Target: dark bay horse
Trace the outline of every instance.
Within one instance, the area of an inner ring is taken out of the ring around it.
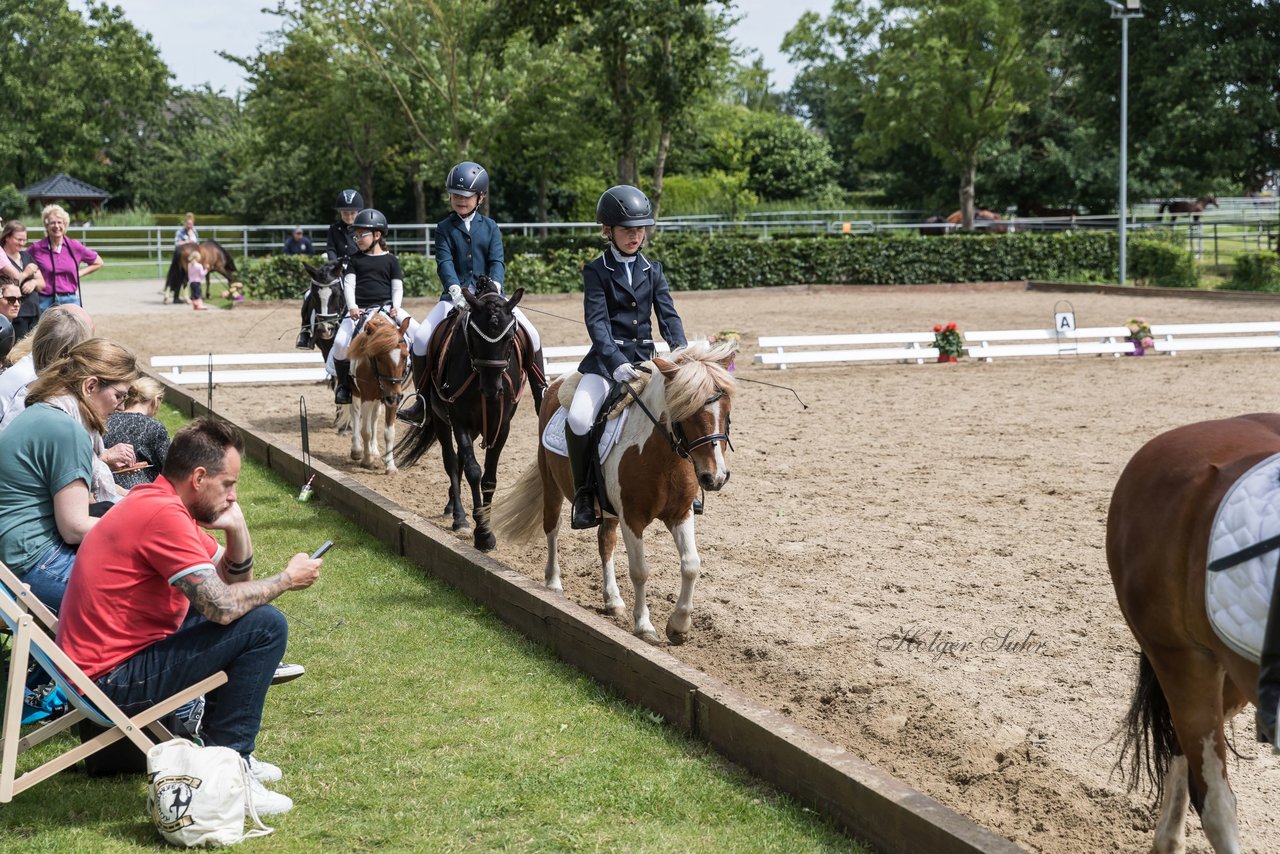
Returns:
[[[211,275],[216,272],[223,276],[229,289],[236,277],[236,268],[234,260],[229,252],[215,240],[209,239],[200,242],[198,246],[206,269],[206,298],[211,292]],[[172,293],[176,302],[182,290],[187,284],[187,266],[186,255],[193,247],[189,245],[175,249],[166,277],[165,288]]]
[[[490,551],[497,543],[489,524],[488,511],[496,486],[498,463],[524,389],[526,363],[533,355],[529,339],[512,312],[524,294],[522,288],[506,299],[491,279],[479,277],[476,295],[464,288],[467,310],[453,310],[437,327],[429,347],[430,384],[417,392],[426,396],[431,420],[421,428],[411,426],[397,448],[402,465],[413,465],[437,440],[440,444],[443,464],[450,481],[448,501],[444,513],[452,515],[452,530],[459,531],[469,527],[460,492],[463,475],[471,488],[474,525],[473,540],[476,548]],[[482,473],[473,444],[478,437],[486,454]]]
[[[1234,796],[1227,780],[1225,723],[1256,699],[1257,664],[1235,653],[1214,632],[1206,612],[1206,567],[1210,530],[1221,500],[1233,483],[1260,461],[1280,451],[1280,414],[1255,414],[1182,426],[1153,438],[1132,457],[1114,491],[1107,521],[1106,554],[1120,608],[1141,648],[1137,683],[1123,730],[1124,742],[1117,768],[1123,771],[1127,758],[1129,785],[1136,788],[1143,776],[1154,789],[1161,808],[1153,852],[1184,851],[1187,804],[1198,810],[1206,836],[1216,852],[1240,851]]]
[[[327,363],[337,329],[343,314],[343,300],[341,284],[342,267],[340,260],[332,260],[316,268],[304,262],[303,266],[311,280],[303,299],[308,315],[314,310],[313,339],[320,350],[323,360]]]
[[[670,531],[680,556],[681,591],[666,627],[667,638],[674,646],[683,643],[691,630],[694,587],[700,573],[692,505],[699,488],[717,491],[728,481],[729,422],[736,383],[727,368],[738,346],[730,341],[711,346],[700,342],[652,363],[651,379],[638,396],[657,423],[632,404],[617,440],[600,465],[607,495],[617,515],[605,515],[597,530],[605,611],[620,617],[625,607],[616,582],[613,555],[621,527],[634,592],[633,633],[651,643],[660,642],[649,616],[646,587],[650,572],[644,552],[644,531],[656,518]],[[540,530],[546,538],[548,554],[545,570],[545,587],[562,591],[557,545],[563,501],[574,495],[574,483],[568,458],[548,451],[540,442],[536,461],[494,507],[494,527],[505,537],[517,541],[533,539]],[[545,397],[540,415],[540,436],[561,405],[557,396],[563,380],[557,380]]]
[[[377,432],[380,421],[383,437],[383,464],[386,475],[397,472],[393,454],[395,439],[396,412],[410,380],[409,349],[404,337],[411,319],[406,316],[399,324],[380,311],[374,311],[353,337],[348,356],[350,360],[354,394],[350,407],[353,417],[351,459],[358,461],[366,468],[375,468],[378,454]]]
[[[1162,222],[1164,213],[1167,209],[1170,215],[1169,222],[1175,222],[1178,214],[1190,214],[1193,221],[1197,223],[1200,219],[1200,214],[1205,211],[1208,206],[1218,207],[1217,197],[1213,195],[1201,196],[1195,201],[1180,200],[1163,202],[1158,209]]]

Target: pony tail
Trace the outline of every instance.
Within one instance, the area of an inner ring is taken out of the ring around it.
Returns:
[[[1140,652],[1138,672],[1130,707],[1119,730],[1112,738],[1122,738],[1121,749],[1113,770],[1126,780],[1129,791],[1135,791],[1141,787],[1145,775],[1147,785],[1156,793],[1157,803],[1162,802],[1165,779],[1172,760],[1180,751],[1167,699],[1147,655]]]
[[[531,541],[539,533],[543,519],[543,496],[544,486],[538,462],[534,461],[521,476],[519,480],[495,500],[490,507],[492,529],[500,539],[519,543]]]

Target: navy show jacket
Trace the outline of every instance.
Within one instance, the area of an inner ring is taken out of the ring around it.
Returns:
[[[630,285],[623,265],[608,249],[602,256],[584,266],[584,307],[586,324],[591,341],[591,349],[578,366],[578,371],[612,378],[613,371],[622,364],[646,361],[653,358],[655,350],[652,328],[652,317],[655,311],[663,340],[673,349],[685,346],[687,342],[681,320],[675,309],[668,283],[659,264],[637,253]]]

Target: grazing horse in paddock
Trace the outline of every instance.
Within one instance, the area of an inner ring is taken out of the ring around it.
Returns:
[[[328,362],[329,353],[333,346],[335,335],[343,314],[343,300],[341,284],[341,260],[332,260],[316,268],[304,262],[303,266],[311,280],[304,296],[304,306],[309,306],[314,315],[312,331],[314,341],[320,350],[323,361]]]
[[[390,317],[378,310],[374,310],[354,335],[349,351],[354,389],[353,402],[346,407],[353,414],[351,459],[360,462],[365,468],[375,468],[378,451],[376,431],[380,419],[385,450],[382,454],[385,474],[392,474],[397,471],[393,455],[397,409],[410,379],[409,347],[404,337],[411,319],[407,316],[397,325]]]
[[[681,589],[665,631],[672,645],[684,643],[691,629],[694,586],[700,573],[692,505],[700,487],[717,492],[728,480],[729,423],[736,383],[727,369],[736,349],[736,341],[710,346],[699,342],[652,364],[651,378],[638,397],[643,406],[630,405],[616,441],[600,464],[606,495],[616,513],[606,514],[596,532],[603,576],[604,610],[619,617],[626,608],[617,587],[613,556],[621,526],[634,592],[633,633],[651,643],[660,642],[649,616],[646,587],[650,572],[644,553],[644,531],[657,518],[670,530],[680,555]],[[574,496],[573,476],[567,457],[548,451],[540,440],[536,461],[494,507],[494,527],[505,537],[521,541],[535,537],[540,527],[548,546],[544,586],[562,592],[557,545],[563,501]],[[561,406],[557,395],[564,380],[558,380],[544,400],[540,418],[540,436]]]
[[[1194,201],[1168,201],[1161,204],[1158,210],[1162,222],[1166,209],[1170,215],[1169,219],[1171,223],[1177,220],[1177,214],[1191,214],[1192,221],[1199,222],[1201,213],[1205,211],[1208,206],[1218,207],[1216,196],[1210,195],[1201,197]]]
[[[478,279],[476,295],[464,288],[467,309],[452,311],[436,328],[428,349],[430,384],[417,392],[426,395],[431,423],[410,428],[397,448],[403,465],[414,465],[435,441],[440,443],[443,464],[450,481],[448,500],[444,512],[452,517],[452,531],[470,528],[461,498],[461,480],[464,474],[471,489],[474,522],[473,541],[476,548],[487,552],[497,545],[489,523],[489,508],[497,482],[497,469],[524,387],[527,361],[535,356],[526,333],[512,312],[524,294],[520,288],[509,298],[502,296],[493,280],[481,275]],[[482,472],[472,444],[478,436],[486,453]]]
[[[1125,739],[1116,768],[1123,771],[1127,756],[1129,784],[1134,789],[1144,774],[1161,807],[1153,852],[1184,851],[1187,803],[1197,808],[1207,838],[1216,852],[1240,851],[1234,796],[1227,781],[1225,723],[1256,698],[1258,665],[1225,643],[1211,625],[1206,602],[1207,562],[1214,519],[1230,487],[1256,464],[1280,451],[1280,414],[1255,414],[1182,426],[1153,438],[1134,455],[1115,486],[1107,522],[1106,553],[1119,606],[1141,649],[1136,687],[1123,729]]]
[[[1012,230],[1002,216],[991,211],[977,208],[974,212],[974,222],[975,230],[982,230],[990,233],[1003,234]],[[957,226],[963,222],[963,212],[958,210],[949,215],[945,220],[951,224]],[[989,226],[979,226],[978,223],[997,223]]]
[[[231,289],[236,272],[236,266],[232,257],[222,245],[215,240],[210,239],[199,242],[199,247],[206,271],[206,296],[211,293],[211,275],[216,272],[223,276]],[[170,291],[176,300],[187,283],[187,269],[186,254],[192,247],[188,245],[174,252],[166,278],[165,288]]]

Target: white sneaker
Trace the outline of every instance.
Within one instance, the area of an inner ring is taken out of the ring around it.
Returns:
[[[270,684],[276,685],[291,681],[305,674],[305,668],[301,665],[281,662],[276,669],[273,676]]]
[[[246,792],[246,808],[251,802],[252,808],[259,816],[265,816],[283,814],[289,812],[293,806],[292,800],[285,795],[266,789],[258,779],[251,774],[248,778],[249,786]]]
[[[251,753],[246,760],[250,774],[262,783],[270,783],[282,779],[282,771],[279,767],[261,760]]]

